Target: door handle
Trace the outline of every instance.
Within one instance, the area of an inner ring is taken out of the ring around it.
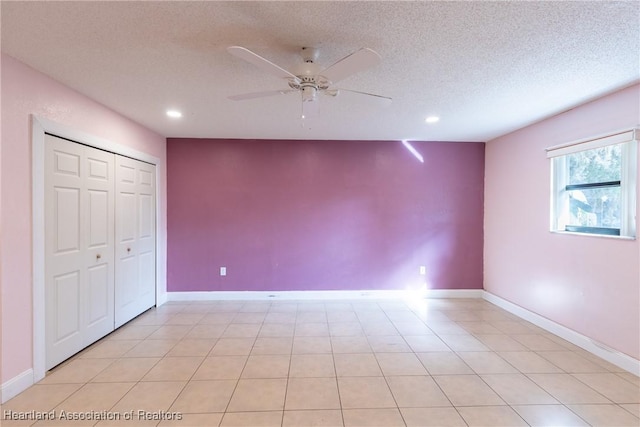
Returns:
[[[131,249],[129,246],[127,249],[128,254],[130,251],[131,253]]]
[[[96,254],[96,260],[100,260],[101,259],[101,255],[100,254]]]

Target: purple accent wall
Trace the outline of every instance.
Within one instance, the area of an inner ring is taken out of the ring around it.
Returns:
[[[168,184],[168,291],[347,290],[419,288],[425,282],[430,289],[482,289],[484,143],[411,142],[424,158],[424,164],[417,161],[400,142],[182,139],[171,139],[167,139]],[[426,265],[426,276],[419,276],[420,265]],[[227,267],[227,276],[219,276],[220,266]]]

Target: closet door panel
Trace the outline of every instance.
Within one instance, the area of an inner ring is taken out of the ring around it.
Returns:
[[[115,261],[114,229],[115,213],[114,209],[115,199],[114,177],[115,173],[115,154],[84,146],[84,158],[86,174],[85,180],[85,193],[83,214],[84,230],[82,238],[86,272],[85,279],[86,284],[83,302],[85,331],[83,345],[87,346],[114,330],[114,299]]]
[[[116,156],[116,282],[115,297],[116,327],[125,323],[155,304],[155,166],[125,157]]]
[[[51,368],[113,330],[113,282],[114,278],[113,211],[114,193],[113,189],[114,155],[47,134],[45,141],[45,251],[45,317],[46,369]]]
[[[140,308],[142,312],[155,304],[156,277],[155,274],[156,246],[155,237],[156,233],[155,210],[155,166],[142,162],[138,162],[138,220],[139,238],[138,245],[140,276]]]
[[[90,219],[89,221],[88,238],[87,243],[89,248],[96,249],[108,247],[111,239],[112,229],[110,214],[110,207],[112,208],[113,203],[110,199],[110,195],[108,191],[103,191],[89,190],[88,194],[89,200],[88,207]]]
[[[135,160],[120,156],[116,156],[116,272],[115,295],[115,326],[119,327],[137,315],[138,277],[138,261],[136,247],[138,231],[137,226],[137,199],[135,178],[136,178]]]
[[[46,136],[45,167],[46,181],[45,194],[45,203],[48,211],[45,217],[45,307],[45,338],[47,349],[47,368],[54,366],[76,352],[82,347],[83,337],[81,308],[82,292],[81,286],[84,276],[82,269],[83,258],[81,251],[81,202],[83,187],[81,167],[82,163],[82,147],[68,141]]]
[[[62,274],[54,277],[51,290],[54,304],[56,308],[52,313],[52,337],[54,346],[73,346],[74,348],[80,346],[82,342],[81,337],[82,331],[80,307],[81,293],[81,275],[79,270]]]
[[[151,251],[141,253],[139,258],[140,262],[139,268],[140,272],[140,280],[141,284],[140,289],[140,313],[155,305],[155,253]]]
[[[87,322],[89,328],[94,327],[104,320],[108,318],[111,311],[109,302],[113,300],[112,288],[109,284],[110,275],[108,267],[106,264],[88,268],[87,298],[88,302]]]
[[[76,254],[81,250],[80,235],[80,218],[81,214],[80,197],[80,188],[73,188],[57,186],[53,189],[54,219],[55,254],[60,255]],[[75,184],[65,184],[71,186]],[[74,185],[80,185],[79,183]]]
[[[117,264],[116,278],[115,301],[116,320],[115,324],[117,328],[135,316],[133,313],[136,311],[136,301],[138,292],[137,285],[137,278],[138,264],[135,256],[126,256],[118,259]]]

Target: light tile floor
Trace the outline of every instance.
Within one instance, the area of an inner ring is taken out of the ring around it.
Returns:
[[[408,303],[395,300],[270,302],[228,301],[166,304],[147,312],[51,371],[46,378],[2,406],[2,426],[24,425],[99,426],[471,426],[640,426],[640,379],[547,332],[481,299],[437,299]],[[56,420],[9,421],[6,415],[26,412],[56,414]],[[64,410],[68,416],[121,417],[117,420],[60,419]]]

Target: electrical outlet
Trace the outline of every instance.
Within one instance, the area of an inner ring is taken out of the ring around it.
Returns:
[[[224,267],[220,267],[220,276],[226,276],[227,272],[227,271],[226,267],[222,266]]]
[[[425,274],[426,276],[426,266],[420,266],[419,270],[419,274],[424,276]]]

